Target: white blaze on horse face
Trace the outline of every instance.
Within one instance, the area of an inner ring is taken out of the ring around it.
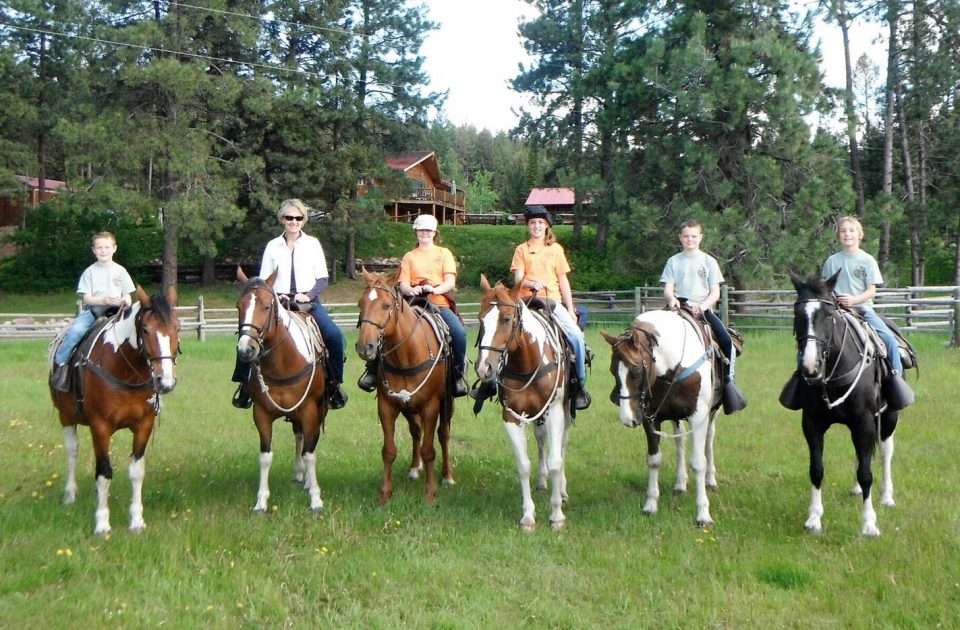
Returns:
[[[171,340],[169,336],[163,333],[158,332],[156,336],[159,350],[159,356],[162,357],[160,364],[160,382],[163,387],[172,389],[176,383],[176,379],[174,373],[174,366]]]
[[[492,339],[497,327],[497,323],[499,318],[499,308],[495,305],[481,318],[483,335],[479,343],[481,349],[477,360],[476,369],[478,375],[481,379],[485,379],[488,372],[492,371],[493,367],[489,365],[489,350],[487,349],[491,344]]]
[[[629,376],[629,370],[623,361],[619,361],[617,365],[617,373],[618,379],[620,400],[619,404],[620,412],[620,420],[623,425],[630,427],[635,427],[635,416],[633,408],[633,402],[630,398],[630,394],[627,384]]]
[[[807,328],[806,332],[807,338],[803,345],[801,357],[801,366],[805,374],[810,375],[816,374],[818,370],[818,363],[819,355],[817,343],[813,339],[815,333],[813,326],[814,316],[820,306],[819,303],[812,302],[805,305],[806,316],[807,320]]]
[[[248,325],[252,323],[256,307],[257,295],[255,291],[252,291],[242,321],[242,325]],[[237,348],[239,350],[246,350],[250,345],[251,339],[248,335],[244,334],[239,337]]]

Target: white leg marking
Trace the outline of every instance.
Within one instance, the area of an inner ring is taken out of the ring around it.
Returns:
[[[308,489],[308,485],[305,479],[305,467],[302,453],[303,449],[304,439],[302,431],[300,432],[295,432],[295,455],[294,474],[293,481],[296,483],[302,483],[305,490]]]
[[[316,475],[316,452],[303,454],[303,458],[306,470],[307,489],[310,499],[310,510],[316,513],[322,512],[323,508],[323,503],[321,499],[321,494]]]
[[[706,491],[706,440],[708,431],[709,411],[707,403],[702,398],[698,401],[696,410],[689,420],[691,427],[691,454],[690,463],[695,475],[697,515],[696,522],[698,526],[709,527],[714,523],[709,511],[709,501]]]
[[[706,487],[709,489],[717,489],[716,471],[714,453],[714,441],[716,430],[715,415],[710,415],[708,423],[708,429],[705,447],[706,463],[707,467],[706,472]]]
[[[881,452],[883,475],[880,500],[881,505],[887,507],[895,507],[894,494],[894,488],[892,478],[892,460],[894,453],[894,435],[891,435],[881,443]]]
[[[648,473],[648,486],[646,496],[646,500],[643,509],[644,513],[651,515],[658,513],[658,502],[660,494],[659,487],[659,476],[662,460],[662,454],[659,446],[657,452],[647,456]]]
[[[424,466],[422,462],[416,467],[411,467],[408,472],[407,477],[408,481],[417,481],[419,478],[421,473],[424,469]]]
[[[260,453],[259,458],[260,469],[259,486],[256,503],[253,509],[254,512],[263,513],[267,511],[267,506],[270,495],[269,484],[269,473],[273,457],[272,451],[270,452],[264,452]]]
[[[525,428],[510,422],[504,422],[504,426],[514,451],[522,498],[522,516],[520,520],[520,528],[526,531],[532,531],[535,527],[535,508],[530,487],[530,480],[531,464],[527,452],[527,441]]]
[[[77,488],[75,473],[78,448],[77,426],[75,425],[63,428],[66,457],[67,457],[67,472],[62,502],[65,506],[74,503],[76,498]]]
[[[547,452],[546,437],[546,431],[542,425],[540,426],[535,426],[534,432],[536,440],[538,460],[536,491],[545,491],[549,487],[548,480]],[[558,395],[562,400],[562,395]]]
[[[677,421],[674,424],[674,440],[677,451],[676,476],[674,491],[675,494],[684,494],[687,490],[688,477],[686,455],[686,437],[681,422]]]
[[[822,494],[821,490],[815,487],[811,487],[811,499],[808,513],[808,517],[804,525],[805,530],[814,534],[820,534],[822,531],[822,518],[824,511],[822,501]]]
[[[97,506],[95,512],[95,522],[94,535],[105,535],[109,534],[111,530],[109,520],[109,508],[108,504],[109,496],[110,480],[102,476],[98,476],[96,480],[97,500]]]
[[[872,496],[866,499],[863,504],[862,519],[862,527],[861,534],[866,537],[874,538],[879,537],[881,533],[877,525],[876,515],[872,503]]]
[[[142,487],[145,475],[145,464],[144,457],[131,461],[128,468],[128,473],[131,485],[130,523],[129,530],[135,532],[139,532],[145,529],[146,525],[143,516],[142,491]]]
[[[563,411],[562,397],[558,397],[548,410],[545,423],[547,443],[547,467],[551,481],[551,513],[550,520],[553,530],[562,529],[566,523],[566,518],[562,510],[564,483],[564,447],[565,415]]]

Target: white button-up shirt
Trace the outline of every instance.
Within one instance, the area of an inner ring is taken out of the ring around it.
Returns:
[[[292,253],[287,245],[283,235],[269,241],[263,254],[259,276],[265,279],[276,270],[278,274],[273,288],[277,293],[286,294],[291,293],[291,271],[295,274],[297,293],[308,293],[320,278],[328,278],[328,272],[324,252],[318,239],[302,232]]]

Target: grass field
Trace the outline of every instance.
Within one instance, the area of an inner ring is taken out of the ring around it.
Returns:
[[[548,496],[536,494],[539,528],[529,535],[519,531],[520,499],[513,457],[496,408],[489,404],[478,418],[461,401],[453,421],[456,486],[441,488],[435,509],[424,505],[422,482],[403,482],[410,436],[401,432],[395,496],[386,507],[377,507],[381,436],[372,397],[352,386],[362,365],[351,350],[347,364],[350,404],[331,414],[318,450],[318,475],[326,510],[320,517],[309,513],[306,494],[291,482],[293,439],[285,424],[277,422],[269,514],[252,515],[257,483],[257,440],[250,413],[230,407],[233,336],[200,342],[184,339],[177,389],[169,396],[147,455],[144,501],[147,530],[137,536],[126,531],[130,486],[125,474],[131,438],[124,432],[113,439],[112,535],[105,539],[91,536],[95,490],[89,432],[81,427],[77,504],[59,505],[65,467],[61,432],[46,390],[45,341],[0,341],[0,442],[5,462],[0,475],[0,628],[185,627],[491,628],[681,627],[698,628],[956,628],[960,617],[960,504],[956,490],[960,472],[959,353],[943,347],[943,338],[920,337],[921,378],[910,377],[919,401],[902,416],[894,462],[897,508],[877,508],[881,539],[860,538],[860,501],[847,495],[854,478],[853,451],[845,428],[827,433],[824,534],[815,538],[802,531],[809,497],[806,450],[797,414],[780,408],[775,399],[792,366],[793,344],[786,334],[751,334],[737,376],[751,404],[742,414],[718,418],[717,455],[719,490],[710,494],[714,528],[697,529],[693,494],[672,496],[674,449],[666,444],[660,514],[649,518],[641,513],[646,481],[643,433],[622,427],[607,395],[611,388],[608,347],[594,329],[587,337],[599,357],[589,382],[595,405],[576,419],[568,455],[568,529],[550,530]]]

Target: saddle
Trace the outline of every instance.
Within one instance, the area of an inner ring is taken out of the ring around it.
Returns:
[[[310,303],[303,303],[285,302],[281,301],[281,303],[288,311],[292,316],[290,321],[293,321],[306,332],[307,337],[310,341],[312,349],[316,357],[316,362],[322,362],[325,367],[325,374],[329,379],[330,375],[330,369],[327,348],[323,341],[318,325],[312,314],[316,304]]]
[[[113,320],[119,311],[119,307],[110,307],[98,316],[94,323],[81,339],[68,358],[66,365],[67,369],[67,391],[72,392],[77,402],[77,414],[81,413],[83,406],[82,392],[84,391],[83,372],[82,367],[89,357],[93,347],[106,328]],[[51,343],[49,349],[51,358],[63,342],[68,328],[64,327],[57,335]]]
[[[841,309],[841,311],[860,336],[863,341],[869,340],[876,349],[877,356],[884,359],[883,364],[886,370],[891,368],[886,345],[876,330],[856,311]],[[893,321],[881,315],[881,319],[887,324],[896,339],[902,363],[904,370],[917,368],[917,356],[913,347],[904,337],[902,333]]]

